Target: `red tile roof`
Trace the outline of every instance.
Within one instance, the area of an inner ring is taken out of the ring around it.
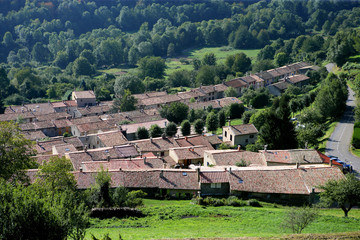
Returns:
[[[200,135],[196,135],[194,136],[190,136],[179,138],[175,138],[175,140],[180,147],[184,147],[201,146],[206,146],[209,150],[213,150],[214,149],[207,139],[204,136]]]
[[[211,155],[215,162],[215,165],[220,166],[235,166],[239,161],[240,163],[243,159],[247,164],[247,166],[265,166],[266,164],[261,153],[252,152],[248,151],[228,150],[217,150],[213,151],[207,151],[207,153]]]
[[[132,141],[132,143],[134,143],[138,150],[142,152],[160,152],[169,150],[170,148],[179,147],[178,143],[176,142],[174,138],[170,138],[164,137],[166,138],[158,137],[160,138],[156,138],[140,140]]]
[[[234,131],[236,135],[256,134],[259,132],[253,124],[243,124],[241,125],[231,125],[230,128]],[[222,128],[229,128],[229,126],[225,126]]]
[[[76,99],[91,99],[95,98],[95,95],[93,91],[77,91],[73,92],[73,93]]]
[[[260,151],[263,156],[266,162],[270,162],[288,164],[292,164],[299,163],[304,164],[323,163],[323,161],[319,154],[316,150],[310,149],[292,149],[290,150],[272,150]]]
[[[302,167],[298,168],[294,167],[273,168],[269,167],[262,169],[256,169],[246,170],[249,168],[244,168],[240,170],[232,170],[229,175],[231,191],[253,192],[262,193],[294,194],[298,194],[309,195],[314,187],[316,192],[320,191],[315,187],[324,184],[331,179],[337,180],[345,176],[338,167]]]
[[[97,136],[104,145],[108,147],[112,147],[114,146],[126,144],[128,141],[122,133],[123,132],[117,131],[110,131],[112,132],[107,132],[98,134]]]
[[[207,172],[200,172],[200,182],[203,183],[228,183],[229,181],[229,177],[227,172],[223,171],[215,171],[209,172],[205,171]]]

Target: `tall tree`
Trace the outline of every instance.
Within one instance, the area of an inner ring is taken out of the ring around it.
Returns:
[[[126,88],[123,94],[124,95],[115,98],[113,103],[112,110],[113,112],[122,111],[120,112],[132,111],[136,109],[136,106],[137,100],[133,95],[132,97],[130,90]]]
[[[213,132],[217,130],[218,126],[218,120],[217,116],[214,112],[210,112],[207,116],[206,121],[206,126],[207,130]]]
[[[184,120],[181,125],[181,131],[183,136],[187,136],[190,135],[191,131],[191,125],[189,121],[190,120]]]
[[[19,128],[15,123],[9,122],[0,122],[0,178],[1,178],[7,181],[11,180],[12,181],[25,181],[26,179],[24,170],[35,167],[35,164],[31,156],[35,154],[33,147],[33,142],[27,140],[21,132]]]
[[[145,88],[143,83],[137,76],[129,74],[125,74],[127,75],[122,75],[118,77],[115,81],[114,88],[115,96],[119,97],[123,95],[125,90],[127,89],[131,91],[130,92],[134,94],[143,93]]]
[[[174,102],[169,105],[164,105],[160,111],[161,116],[167,119],[172,122],[174,122],[177,124],[181,123],[183,120],[187,119],[189,108],[185,103],[179,102]]]
[[[139,74],[140,78],[144,79],[145,77],[162,78],[164,77],[166,67],[165,60],[159,57],[151,57],[147,56],[139,60],[139,69],[140,73]]]

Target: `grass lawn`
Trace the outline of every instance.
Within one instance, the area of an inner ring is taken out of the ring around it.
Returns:
[[[218,65],[220,63],[224,63],[227,56],[236,54],[237,53],[243,52],[254,61],[255,58],[260,50],[260,49],[247,50],[235,49],[234,49],[230,47],[224,46],[222,47],[203,48],[197,49],[192,49],[184,52],[182,57],[176,58],[172,58],[167,60],[166,65],[167,65],[166,74],[168,75],[177,70],[184,69],[188,70],[192,70],[194,68],[193,67],[190,60],[190,64],[183,64],[178,60],[181,58],[185,58],[189,60],[196,59],[197,59],[201,60],[206,53],[214,53],[216,57]]]
[[[147,216],[143,218],[118,219],[114,218],[104,220],[92,219],[92,225],[88,230],[85,239],[91,239],[91,234],[100,237],[108,233],[112,239],[119,239],[119,233],[124,240],[132,239],[152,239],[175,238],[192,238],[235,237],[250,236],[259,237],[269,237],[280,236],[291,234],[291,231],[283,228],[283,220],[288,208],[280,205],[262,203],[264,207],[205,207],[191,204],[189,200],[145,200],[145,206],[141,209]],[[351,232],[360,230],[360,209],[355,209],[350,210],[348,218],[344,218],[342,210],[338,209],[321,209],[318,219],[305,229],[303,233],[322,233]]]
[[[231,121],[231,125],[239,125],[243,124],[243,120],[241,119],[234,119],[232,120]],[[218,128],[216,132],[217,136],[218,135],[222,134],[222,128]],[[226,125],[228,124],[226,121]]]
[[[322,138],[319,139],[320,143],[319,145],[319,149],[318,150],[323,153],[325,153],[326,145],[327,141],[330,137],[334,130],[338,122],[337,120],[336,122],[328,123],[326,124],[328,125],[327,130]]]

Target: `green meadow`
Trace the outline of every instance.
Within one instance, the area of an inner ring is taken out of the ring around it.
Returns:
[[[227,206],[219,207],[207,207],[191,204],[191,200],[151,200],[145,199],[145,205],[140,209],[147,215],[142,218],[138,218],[118,219],[114,218],[105,220],[93,219],[91,226],[88,230],[85,239],[91,239],[91,234],[99,238],[107,234],[113,239],[119,239],[119,233],[124,240],[133,239],[163,239],[201,238],[262,237],[280,237],[292,234],[290,230],[283,227],[283,220],[289,207],[261,202],[262,207],[231,207]],[[329,233],[352,232],[360,231],[360,209],[355,209],[350,210],[348,218],[344,218],[342,210],[338,209],[321,209],[318,218],[303,231],[303,233]]]

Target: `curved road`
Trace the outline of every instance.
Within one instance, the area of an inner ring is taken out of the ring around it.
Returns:
[[[353,131],[354,121],[354,113],[355,101],[354,92],[348,87],[349,93],[346,110],[340,121],[337,125],[334,131],[328,141],[326,147],[326,155],[331,155],[336,156],[342,161],[347,163],[351,165],[356,172],[360,173],[360,158],[353,155],[349,150]]]

